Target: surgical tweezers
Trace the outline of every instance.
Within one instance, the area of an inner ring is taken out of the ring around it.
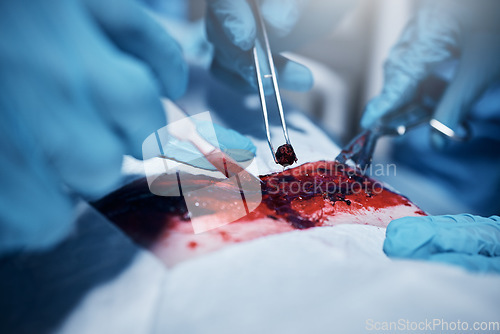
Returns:
[[[400,136],[405,134],[410,130],[420,125],[427,124],[435,131],[446,137],[456,141],[467,141],[471,135],[471,131],[469,126],[466,122],[461,125],[460,131],[455,131],[432,117],[434,110],[428,106],[412,104],[407,106],[400,112],[383,116],[377,122],[372,128],[364,130],[343,148],[335,160],[343,164],[353,164],[358,171],[365,172],[371,163],[376,144],[379,138],[383,136]]]
[[[282,102],[279,89],[274,62],[266,29],[264,21],[260,12],[259,7],[255,0],[253,0],[254,13],[257,25],[260,29],[260,36],[262,39],[263,48],[268,62],[270,73],[262,75],[258,53],[257,44],[253,47],[253,54],[256,76],[258,88],[261,104],[265,125],[267,140],[275,162],[278,163],[271,139],[267,106],[263,82],[262,78],[271,78],[276,101],[280,116],[282,128],[286,144],[290,145],[289,137],[283,110]]]

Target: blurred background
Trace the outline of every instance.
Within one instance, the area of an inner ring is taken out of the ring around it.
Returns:
[[[287,54],[291,58],[300,62],[307,66],[313,71],[315,82],[313,89],[305,93],[283,91],[284,98],[293,103],[315,120],[334,138],[342,144],[349,140],[357,133],[359,120],[365,103],[380,92],[383,81],[383,66],[384,60],[416,7],[415,0],[362,0],[338,22],[332,22],[333,29],[325,35],[316,38]],[[184,0],[144,0],[158,16],[165,18],[164,23],[172,34],[181,42],[187,57],[191,63],[208,68],[211,60],[211,47],[206,39],[203,19],[205,8],[205,0]]]

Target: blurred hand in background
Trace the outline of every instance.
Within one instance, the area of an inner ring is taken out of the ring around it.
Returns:
[[[447,88],[433,113],[433,118],[450,128],[456,131],[464,121],[472,107],[494,81],[500,79],[500,2],[493,0],[468,1],[464,0],[444,0],[442,1],[424,1],[420,10],[406,28],[397,43],[393,48],[385,65],[385,83],[381,94],[368,104],[361,122],[363,128],[369,128],[383,115],[400,112],[404,106],[414,103],[422,82],[435,72],[445,63],[458,58],[458,65]],[[446,139],[438,133],[432,133],[432,141],[435,147],[440,148],[444,147]]]
[[[70,229],[74,213],[74,204],[69,192],[92,196],[101,196],[119,182],[123,154],[141,157],[143,140],[152,132],[166,124],[165,116],[159,96],[175,99],[183,94],[187,84],[187,68],[179,45],[133,0],[57,0],[39,1],[17,0],[0,2],[0,138],[1,154],[0,159],[0,252],[23,248],[33,249],[48,247],[66,235]]]

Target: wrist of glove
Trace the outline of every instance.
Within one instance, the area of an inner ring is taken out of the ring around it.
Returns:
[[[412,217],[401,218],[393,221],[388,225],[383,250],[389,257],[432,261],[457,265],[472,271],[485,272],[500,272],[500,216],[493,216],[488,218],[466,214],[446,216]]]
[[[365,129],[373,126],[380,117],[392,113],[400,113],[407,104],[419,103],[418,93],[425,81],[441,66],[454,60],[459,60],[451,79],[443,94],[438,101],[432,116],[437,121],[458,132],[472,107],[493,83],[500,78],[500,2],[490,0],[478,1],[444,0],[442,1],[426,1],[415,17],[410,22],[397,43],[393,48],[385,64],[385,80],[382,92],[367,105],[361,124]],[[445,137],[435,132],[431,136],[433,146],[437,148],[445,148],[447,142]]]
[[[328,32],[332,27],[348,9],[355,5],[356,1],[290,0],[252,0],[258,5],[267,28],[276,68],[281,88],[290,90],[303,91],[310,89],[313,83],[312,73],[305,67],[279,54],[284,51],[290,51]],[[256,43],[259,27],[255,20],[252,8],[248,0],[206,0],[207,4],[206,23],[206,28],[209,41],[214,45],[214,54],[211,71],[220,79],[233,87],[245,92],[255,92],[257,87],[252,49]],[[271,92],[270,85],[265,81],[266,94]]]
[[[143,140],[152,132],[165,124],[165,115],[160,102],[161,95],[174,99],[183,94],[187,83],[187,66],[183,60],[182,51],[176,41],[133,0],[35,1],[0,1],[0,144],[2,152],[0,160],[0,252],[22,248],[39,249],[50,247],[70,232],[74,216],[74,203],[67,190],[91,197],[103,195],[119,182],[123,154],[129,154],[141,158]]]
[[[208,120],[197,120],[191,117],[191,120],[195,123],[198,134],[215,147],[219,149],[237,162],[242,163],[250,162],[255,156],[256,152],[256,148],[251,140],[234,130],[225,128]],[[188,165],[207,170],[215,171],[217,169],[204,157],[203,157],[195,146],[186,141],[182,141],[173,136],[167,135],[161,139],[162,145],[162,151],[164,151],[166,157]],[[143,145],[143,152],[145,160],[153,156],[158,156],[160,152],[156,151],[157,145],[156,133],[147,138]],[[157,133],[162,137],[163,133],[161,128]],[[176,126],[175,122],[169,126]],[[164,128],[168,133],[168,126]]]

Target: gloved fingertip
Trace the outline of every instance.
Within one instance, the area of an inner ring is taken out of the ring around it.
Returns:
[[[227,1],[220,1],[212,7],[213,13],[230,42],[244,51],[248,51],[254,46],[256,35],[256,27],[253,13],[249,5],[246,1],[236,0],[231,0]],[[217,24],[214,22],[210,22],[210,24]]]
[[[231,143],[225,142],[221,142],[220,145],[221,149],[225,151],[232,150],[239,150],[247,152],[246,156],[253,158],[256,154],[256,148],[252,141],[248,138],[235,131],[231,129],[227,130],[232,132],[231,137],[235,140]]]
[[[252,49],[255,44],[256,30],[254,26],[247,26],[238,22],[236,23],[231,23],[231,27],[225,29],[226,33],[233,43],[235,45],[244,51],[248,51],[248,50]]]
[[[138,160],[142,160],[144,155],[143,156],[143,151],[142,142],[140,148],[139,145],[136,143],[132,144],[131,144],[128,153],[127,151],[128,155],[129,155]],[[143,139],[146,140],[146,138]]]
[[[184,56],[182,48],[178,42],[170,38],[169,41],[168,46],[165,46],[165,56],[166,62],[164,61],[166,66],[161,66],[156,71],[160,72],[159,79],[161,80],[162,94],[166,97],[173,100],[177,99],[184,95],[187,89],[189,74],[189,68]]]
[[[368,112],[368,108],[367,108],[362,116],[361,121],[360,119],[360,124],[363,129],[367,129],[371,128],[375,121],[375,119],[373,116],[372,112]]]
[[[151,101],[152,103],[143,110],[144,114],[148,116],[146,120],[136,120],[136,127],[135,131],[130,131],[127,140],[127,147],[125,154],[130,155],[136,159],[143,160],[143,144],[148,138],[158,130],[164,127],[166,123],[166,113],[159,100],[157,101]],[[151,104],[154,102],[159,102],[156,104]]]
[[[311,89],[314,83],[313,73],[305,66],[301,64],[291,61],[287,61],[283,66],[279,66],[279,70],[278,72],[281,85],[283,89],[291,90],[296,91],[307,91]]]
[[[232,129],[227,129],[215,123],[213,125],[219,146],[221,150],[232,150],[236,149],[246,151],[250,153],[250,155],[255,156],[256,152],[256,148],[252,141],[247,137]]]
[[[255,157],[257,149],[256,147],[250,139],[240,134],[239,134],[241,137],[240,144],[239,144],[242,150],[244,150]]]
[[[366,106],[361,119],[360,123],[363,129],[370,129],[374,125],[378,118],[379,118],[385,113],[387,109],[385,103],[384,96],[380,95],[369,102]]]
[[[401,246],[397,239],[389,237],[387,237],[384,241],[383,247],[383,251],[387,256],[392,257],[404,257],[404,256],[400,254],[400,253]]]
[[[257,149],[256,147],[253,143],[249,138],[245,137],[247,139],[248,143],[246,147],[247,147],[248,151],[249,151],[254,154],[255,157]]]
[[[500,216],[496,215],[492,215],[494,216],[491,216],[488,218],[495,222],[500,223]]]
[[[386,87],[382,93],[374,98],[370,100],[366,107],[361,120],[361,125],[364,129],[368,129],[372,127],[382,117],[396,110],[400,104],[403,99],[399,95],[395,93],[395,90]]]
[[[301,14],[298,2],[294,1],[266,0],[261,7],[262,16],[268,24],[273,29],[273,33],[279,37],[283,37],[289,34],[297,22]]]

